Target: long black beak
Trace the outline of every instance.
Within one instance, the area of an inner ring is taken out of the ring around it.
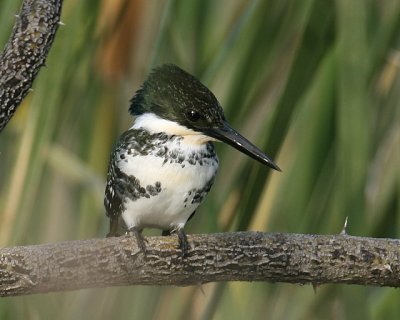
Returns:
[[[270,167],[278,171],[282,171],[270,158],[254,145],[230,126],[227,122],[224,122],[223,126],[218,128],[211,128],[205,131],[204,133],[211,137],[215,138],[223,142],[225,142],[242,152],[253,158],[261,163]]]

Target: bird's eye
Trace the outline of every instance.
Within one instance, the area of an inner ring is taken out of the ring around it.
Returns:
[[[190,121],[195,122],[199,120],[200,118],[200,114],[194,110],[189,110],[187,113],[187,117]]]

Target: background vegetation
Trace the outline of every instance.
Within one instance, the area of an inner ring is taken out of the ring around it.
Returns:
[[[176,64],[198,76],[218,97],[232,125],[266,151],[283,168],[283,173],[273,172],[227,146],[219,145],[218,150],[222,164],[216,184],[194,219],[187,226],[188,233],[208,233],[232,230],[261,230],[275,232],[318,233],[339,233],[347,216],[349,220],[348,232],[353,235],[380,237],[400,237],[400,76],[400,1],[328,1],[306,0],[255,1],[223,0],[119,1],[69,0],[64,3],[62,19],[66,26],[60,27],[45,69],[41,71],[31,93],[0,137],[0,246],[24,245],[105,236],[108,226],[102,203],[108,159],[113,143],[132,121],[127,112],[128,101],[152,67],[167,62]],[[331,285],[320,286],[315,293],[311,286],[257,283],[226,283],[184,288],[164,287],[139,287],[111,288],[0,299],[0,319],[266,319],[392,319],[400,317],[400,292],[394,289]],[[4,46],[22,1],[0,0],[0,46]]]

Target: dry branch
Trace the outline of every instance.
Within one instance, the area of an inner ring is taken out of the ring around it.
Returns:
[[[146,257],[140,252],[133,238],[126,237],[65,242],[61,243],[7,248],[0,249],[0,296],[20,295],[98,287],[132,285],[170,285],[185,286],[217,281],[258,281],[320,284],[337,283],[400,287],[399,240],[355,237],[341,234],[329,236],[290,234],[271,234],[256,232],[239,232],[218,234],[188,236],[191,249],[183,260],[180,252],[176,247],[178,243],[176,237],[148,237]]]
[[[49,51],[52,44],[59,24],[62,2],[62,0],[25,0],[19,13],[16,17],[16,22],[14,26],[12,34],[6,45],[4,50],[0,56],[0,133],[11,118],[24,97],[27,95],[32,84],[40,69],[44,64]]]

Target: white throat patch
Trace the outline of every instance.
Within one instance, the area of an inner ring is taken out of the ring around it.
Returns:
[[[130,129],[138,129],[142,128],[148,131],[152,134],[157,133],[165,133],[171,135],[183,136],[183,141],[187,143],[194,144],[203,144],[209,141],[216,141],[216,139],[195,131],[177,123],[169,120],[163,119],[159,117],[153,113],[144,113],[136,118],[133,125]]]

